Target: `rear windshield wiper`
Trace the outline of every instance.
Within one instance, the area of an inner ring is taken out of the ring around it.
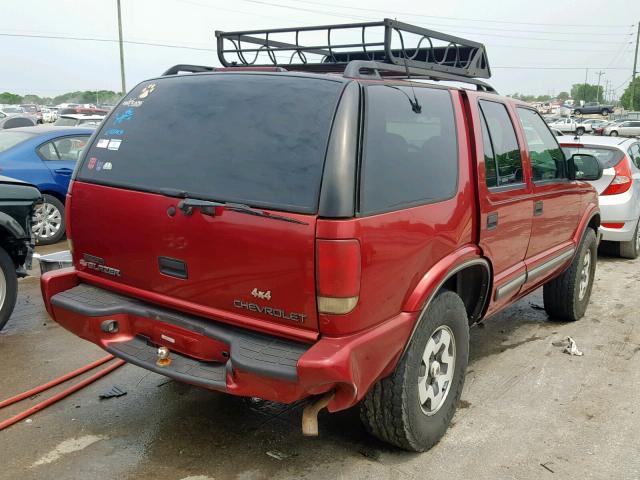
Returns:
[[[308,225],[308,223],[302,221],[291,217],[280,215],[274,214],[258,209],[256,209],[247,205],[238,203],[226,202],[224,205],[225,209],[256,216],[293,223],[304,225]]]
[[[223,202],[213,201],[190,197],[188,192],[170,188],[168,189],[162,189],[161,193],[169,196],[182,198],[177,207],[186,215],[191,215],[195,208],[199,209],[204,214],[211,216],[215,216],[215,208],[220,207],[229,210],[256,216],[282,221],[304,225],[309,225],[305,222],[291,217],[276,214],[272,214],[263,210],[257,209],[245,204],[230,202]]]

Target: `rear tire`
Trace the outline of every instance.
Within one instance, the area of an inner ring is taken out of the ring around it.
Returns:
[[[620,242],[620,256],[623,258],[632,259],[636,259],[640,254],[640,219],[636,226],[634,233],[634,237],[630,241],[626,242]]]
[[[614,130],[615,131],[611,131],[609,135],[612,136],[616,137],[617,135],[618,137],[618,132]]]
[[[38,245],[47,245],[59,242],[65,234],[65,209],[64,204],[55,197],[48,194],[43,194],[43,203],[37,206],[34,213],[33,224],[33,231]]]
[[[610,113],[608,109],[604,109],[601,111],[601,115],[604,116],[608,115]]]
[[[574,114],[577,115],[581,115],[582,113],[582,111],[578,109],[576,110],[574,110]]]
[[[468,360],[469,340],[468,318],[464,304],[458,295],[448,290],[444,290],[433,299],[422,318],[405,353],[393,373],[373,386],[360,405],[361,419],[369,433],[386,442],[408,451],[421,452],[427,450],[436,444],[445,433],[454,414],[463,388]]]
[[[551,319],[563,321],[576,321],[583,317],[588,305],[595,275],[597,256],[597,244],[596,235],[593,229],[588,228],[569,268],[558,277],[545,284],[543,288],[544,308]]]
[[[576,134],[579,135],[584,135],[585,131],[585,128],[581,127],[580,127],[576,129]]]
[[[0,331],[3,328],[9,319],[14,309],[17,297],[17,281],[16,268],[13,261],[3,248],[0,247]]]

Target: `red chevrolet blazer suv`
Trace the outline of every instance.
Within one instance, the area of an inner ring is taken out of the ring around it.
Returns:
[[[585,180],[597,179],[603,172],[595,158],[586,154],[566,158],[543,119],[528,104],[497,95],[482,79],[490,75],[483,45],[390,20],[352,26],[357,30],[375,27],[385,32],[385,40],[340,54],[338,44],[303,46],[296,39],[309,29],[282,29],[277,32],[295,32],[296,43],[275,42],[254,32],[217,32],[220,68],[178,65],[164,75],[138,84],[103,121],[80,160],[67,196],[67,230],[74,266],[42,275],[42,291],[49,315],[66,329],[130,363],[194,385],[226,393],[288,403],[307,399],[302,431],[317,433],[317,412],[325,406],[331,413],[360,404],[364,424],[373,435],[401,448],[422,452],[436,443],[446,431],[462,391],[468,359],[469,329],[544,284],[544,306],[551,318],[572,322],[584,316],[593,284],[600,217],[596,192]],[[456,44],[455,50],[425,42],[410,50],[403,44],[409,34]],[[266,55],[266,62],[252,61],[254,55]],[[344,25],[317,29],[347,29]],[[311,54],[324,58],[312,63]]]

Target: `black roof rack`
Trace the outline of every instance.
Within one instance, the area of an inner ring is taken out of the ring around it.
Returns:
[[[491,75],[486,51],[483,44],[389,19],[378,22],[374,22],[233,32],[216,31],[218,57],[223,66],[262,67],[282,66],[290,70],[323,73],[341,73],[352,78],[389,77],[404,78],[410,77],[458,81],[472,83],[483,89],[494,90],[477,78],[488,79]],[[362,40],[354,42],[354,37]]]
[[[172,67],[165,71],[162,75],[163,76],[175,75],[181,72],[197,73],[214,71],[214,67],[206,66],[195,65],[183,64],[179,64]]]

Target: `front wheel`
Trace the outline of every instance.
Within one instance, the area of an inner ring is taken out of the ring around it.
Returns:
[[[3,248],[0,247],[0,331],[3,328],[13,312],[15,306],[17,295],[17,281],[16,268],[12,260]]]
[[[458,295],[448,290],[443,290],[433,300],[423,315],[404,355],[391,375],[375,384],[361,403],[360,413],[363,424],[370,433],[382,440],[405,450],[420,452],[427,450],[437,443],[445,433],[454,414],[462,391],[468,362],[469,336],[468,320],[464,304]]]
[[[615,136],[614,137],[618,136],[618,132],[614,130],[612,131],[611,131],[609,135],[611,136]]]
[[[585,128],[583,127],[578,127],[576,130],[576,134],[579,135],[583,135],[585,132]]]
[[[636,259],[640,254],[640,219],[637,224],[635,229],[633,238],[629,241],[620,243],[620,256],[623,258],[632,259]]]
[[[588,228],[569,268],[559,276],[544,285],[543,290],[544,307],[547,313],[552,319],[564,321],[576,321],[583,317],[589,302],[595,274],[597,257],[597,241],[594,229]]]
[[[56,243],[62,239],[65,233],[65,212],[64,205],[56,198],[47,194],[43,194],[43,203],[37,206],[34,212],[32,229],[38,245],[47,245]]]
[[[601,111],[601,115],[605,116],[609,114],[610,113],[608,109],[604,109]]]

